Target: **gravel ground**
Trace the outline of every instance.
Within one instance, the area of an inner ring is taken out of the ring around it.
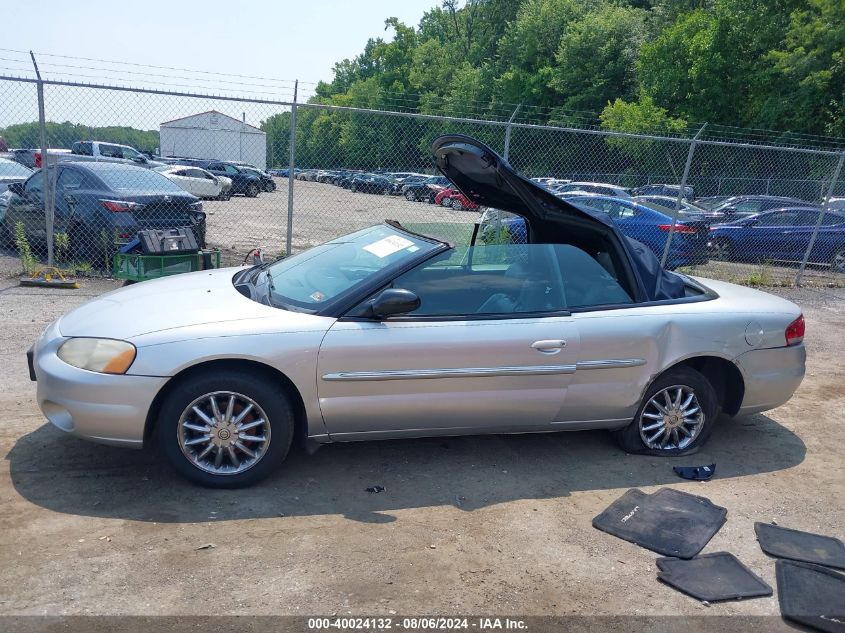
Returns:
[[[34,401],[35,386],[27,378],[24,352],[50,320],[116,285],[106,280],[86,281],[79,291],[20,288],[9,278],[0,279],[0,357],[4,379],[0,397],[0,451],[6,457],[0,469],[0,570],[0,614],[453,614],[457,613],[693,615],[778,614],[776,597],[706,606],[656,581],[655,554],[591,528],[591,519],[631,486],[651,492],[665,486],[705,496],[728,509],[728,521],[704,551],[731,551],[774,587],[774,563],[756,546],[753,521],[777,521],[780,525],[845,537],[845,478],[842,471],[845,329],[842,301],[821,291],[778,291],[802,304],[807,318],[808,375],[789,404],[766,414],[721,421],[708,445],[696,457],[679,459],[625,456],[603,432],[372,442],[326,446],[311,457],[297,450],[282,469],[262,484],[243,491],[209,491],[184,483],[152,453],[97,446],[66,436],[45,422]],[[707,483],[684,482],[671,473],[672,464],[703,464],[717,462],[717,478]],[[0,259],[0,270],[14,270],[14,261]],[[365,487],[383,485],[385,492],[369,495]]]

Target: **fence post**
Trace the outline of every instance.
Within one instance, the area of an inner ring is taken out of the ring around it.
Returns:
[[[53,234],[54,222],[54,191],[50,182],[48,165],[49,161],[47,151],[47,139],[43,83],[38,66],[32,51],[30,51],[32,61],[37,79],[37,95],[39,114],[39,124],[41,159],[41,165],[43,180],[43,197],[45,208],[45,220],[47,244],[47,266],[54,266],[54,238]]]
[[[823,201],[821,211],[818,217],[812,234],[794,282],[795,286],[800,287],[805,269],[813,249],[818,233],[826,212],[830,206],[830,200],[833,195],[838,180],[845,160],[845,151],[840,156],[833,174],[828,192]]]
[[[508,121],[505,131],[505,135],[503,157],[507,162],[509,158],[509,151],[510,139],[511,135],[512,123],[520,108],[522,104],[518,104]]]
[[[298,79],[295,82],[293,101],[291,108],[291,112],[289,140],[288,192],[287,224],[286,243],[286,256],[290,256],[292,252],[293,209],[294,191],[296,126],[296,115],[297,101]]]
[[[680,185],[675,207],[673,211],[670,229],[661,259],[661,267],[665,268],[679,213],[684,195],[686,185],[695,149],[698,139],[708,124],[704,123],[691,141],[685,166]]]

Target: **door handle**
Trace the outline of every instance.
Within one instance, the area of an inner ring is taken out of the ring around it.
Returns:
[[[566,347],[566,341],[561,339],[550,339],[548,340],[539,340],[531,344],[531,348],[532,348],[542,353],[549,354],[554,354],[559,353],[562,348]]]

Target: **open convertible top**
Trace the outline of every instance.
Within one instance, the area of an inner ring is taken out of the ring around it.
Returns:
[[[638,301],[654,301],[681,298],[685,293],[685,284],[680,276],[662,269],[655,255],[645,245],[622,234],[606,213],[570,203],[517,173],[508,162],[487,146],[472,137],[461,135],[447,135],[436,138],[432,145],[432,150],[438,169],[465,195],[479,205],[508,211],[524,218],[528,228],[528,242],[573,244],[587,251],[610,250],[616,253],[626,269],[629,285],[636,291]]]

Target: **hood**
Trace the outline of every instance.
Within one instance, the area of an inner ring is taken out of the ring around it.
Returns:
[[[484,144],[471,137],[460,135],[446,135],[433,140],[432,151],[438,169],[466,196],[476,204],[499,209],[520,215],[525,219],[528,229],[527,241],[531,243],[570,243],[591,252],[612,242],[629,265],[630,281],[638,295],[637,300],[650,301],[681,298],[685,292],[684,282],[680,277],[662,269],[655,255],[642,244],[623,235],[606,213],[583,206],[577,206],[554,195],[544,187],[518,174],[505,160]]]
[[[127,340],[149,333],[193,326],[235,321],[240,322],[256,319],[273,319],[276,327],[279,320],[302,321],[312,317],[301,313],[289,312],[255,302],[239,293],[232,284],[232,277],[241,267],[182,274],[132,285],[106,294],[84,304],[61,318],[57,326],[62,336],[86,336]]]

